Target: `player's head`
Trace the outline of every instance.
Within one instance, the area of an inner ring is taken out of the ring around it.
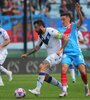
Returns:
[[[72,18],[70,13],[66,12],[68,13],[63,13],[61,14],[61,18],[63,26],[66,26],[71,23]]]
[[[45,28],[45,25],[43,21],[41,20],[38,20],[34,21],[34,27],[35,31],[39,34],[37,35],[42,34],[43,34],[43,30],[41,29]]]

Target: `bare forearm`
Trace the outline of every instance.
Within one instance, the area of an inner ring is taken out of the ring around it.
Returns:
[[[75,3],[77,13],[79,17],[79,20],[77,24],[77,27],[80,27],[84,19],[84,15],[83,17],[80,6],[77,2],[76,5]]]
[[[77,12],[79,17],[79,21],[82,23],[84,19],[84,18],[80,10],[78,11]]]
[[[35,47],[25,54],[27,54],[27,56],[28,56],[36,52],[41,48],[39,47],[35,46],[37,47]]]

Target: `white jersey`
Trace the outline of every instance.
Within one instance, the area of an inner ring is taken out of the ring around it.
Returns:
[[[5,39],[9,39],[9,37],[7,33],[4,29],[0,28],[0,45],[4,45],[2,44],[7,40]],[[0,49],[0,53],[3,52],[7,52],[7,47],[2,48]]]
[[[83,32],[78,31],[78,37],[80,40],[84,40],[82,33]]]
[[[42,35],[40,35],[38,41],[37,45],[39,45],[43,42],[44,43],[47,50],[48,55],[50,55],[54,53],[60,49],[61,47],[61,42],[60,38],[62,38],[62,34],[60,32],[53,28],[49,27],[50,28],[46,28],[46,32]]]

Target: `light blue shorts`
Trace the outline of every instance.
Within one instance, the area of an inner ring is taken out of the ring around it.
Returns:
[[[85,62],[82,54],[76,55],[68,55],[64,54],[62,60],[61,64],[62,63],[63,64],[67,64],[69,66],[73,64],[74,64],[75,67],[78,67],[78,65],[83,64],[85,65]]]

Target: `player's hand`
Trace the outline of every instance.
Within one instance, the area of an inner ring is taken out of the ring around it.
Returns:
[[[80,4],[78,3],[76,3],[75,6],[77,12],[81,10]]]
[[[26,54],[24,54],[20,56],[22,57],[20,58],[25,58],[29,55]]]
[[[60,56],[60,55],[63,51],[63,49],[59,50],[55,53],[59,56]]]

